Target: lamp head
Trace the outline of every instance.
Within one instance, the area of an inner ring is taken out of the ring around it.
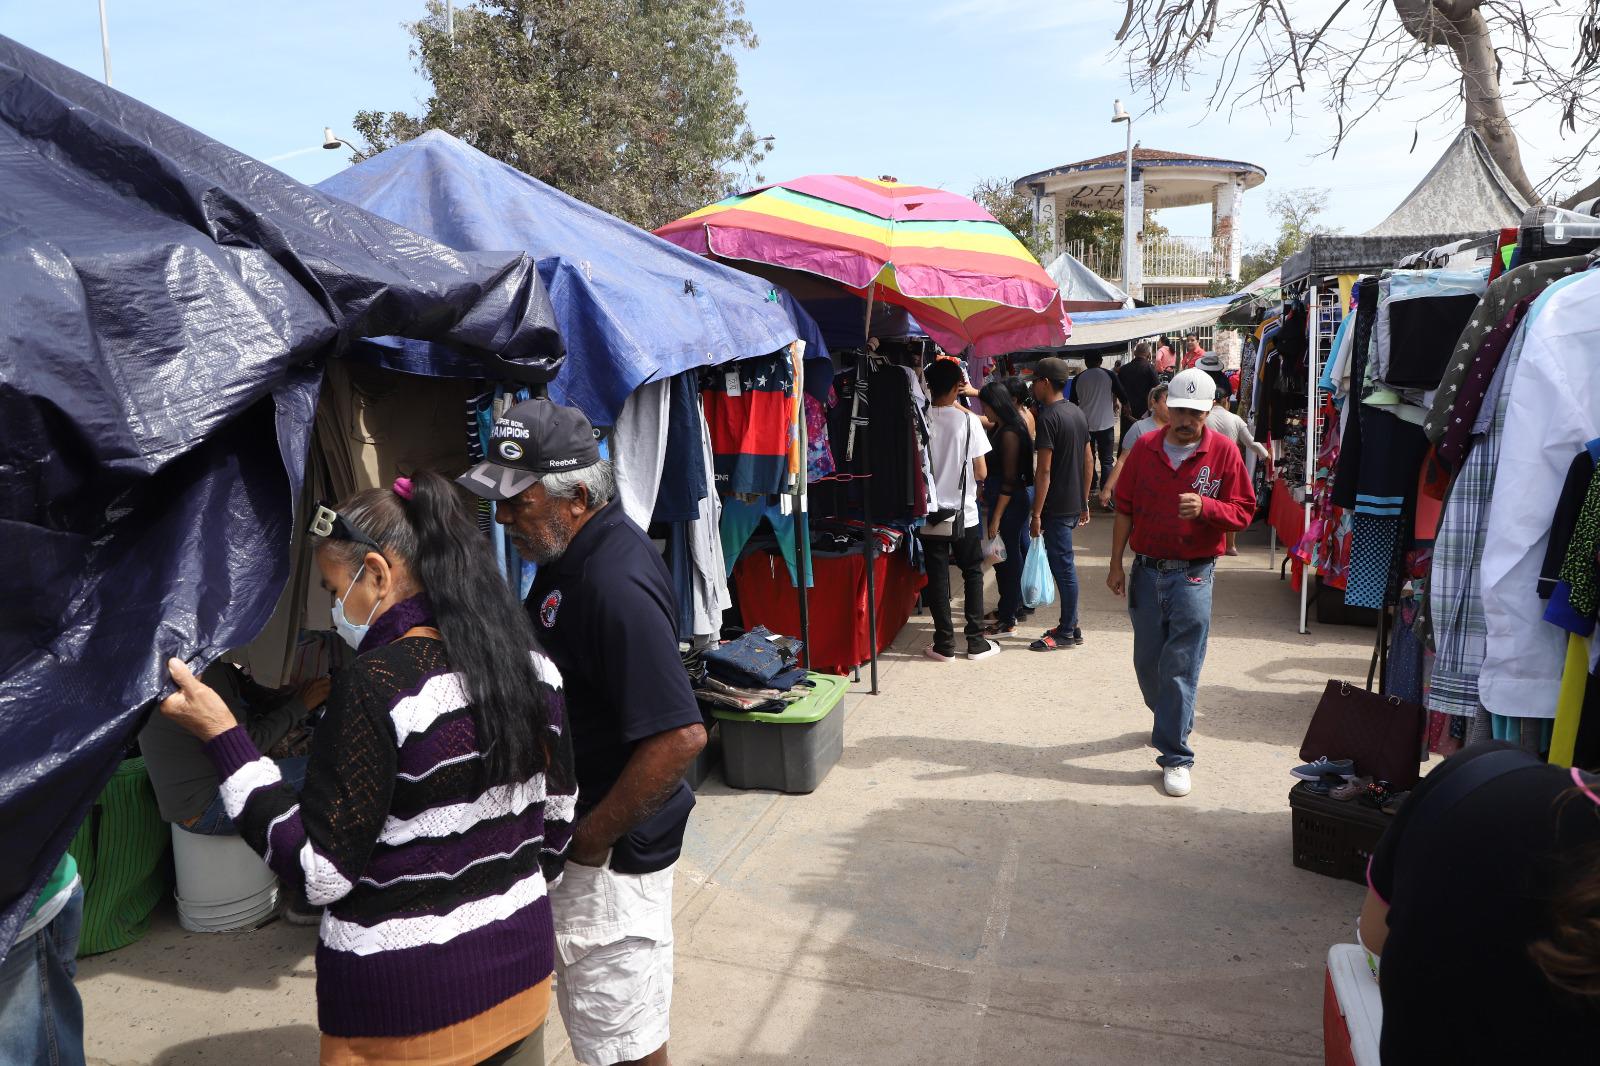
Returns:
[[[328,150],[338,150],[341,146],[341,140],[334,135],[331,127],[324,127],[324,141],[322,147]]]
[[[1124,108],[1119,98],[1114,103],[1114,113],[1111,120],[1114,123],[1127,122],[1131,122],[1131,116]]]

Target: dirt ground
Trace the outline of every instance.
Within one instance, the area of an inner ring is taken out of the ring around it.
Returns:
[[[1084,648],[1041,655],[1025,650],[1041,623],[985,662],[936,664],[920,655],[930,635],[926,616],[915,617],[883,659],[880,696],[852,688],[843,760],[811,796],[732,791],[715,779],[702,788],[677,879],[673,1058],[681,1064],[1088,1064],[1321,1062],[1322,967],[1329,944],[1351,940],[1361,888],[1294,869],[1290,858],[1289,767],[1326,678],[1364,679],[1372,630],[1315,626],[1308,637],[1296,634],[1297,596],[1269,565],[1264,532],[1242,537],[1242,557],[1222,561],[1196,731],[1194,793],[1179,801],[1164,796],[1131,666],[1131,635],[1123,604],[1104,589],[1110,522],[1099,519],[1079,536]],[[91,1064],[304,1063],[316,1060],[312,930],[275,923],[253,933],[205,936],[182,932],[168,905],[139,944],[80,964]],[[573,1062],[557,1017],[546,1041],[551,1063]]]

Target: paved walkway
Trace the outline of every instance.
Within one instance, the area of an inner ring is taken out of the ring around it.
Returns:
[[[1327,677],[1364,678],[1372,630],[1326,627],[1295,634],[1296,597],[1267,565],[1265,540],[1246,538],[1243,557],[1223,561],[1197,731],[1195,793],[1181,801],[1164,797],[1148,740],[1150,720],[1133,683],[1126,611],[1103,587],[1110,523],[1099,519],[1080,538],[1085,648],[1042,655],[1026,651],[1024,638],[984,663],[926,661],[927,618],[916,618],[884,658],[881,695],[849,698],[845,758],[812,796],[736,793],[715,782],[703,788],[677,884],[675,1062],[684,1064],[1021,1064],[1268,1063],[1320,1061],[1321,965],[1329,944],[1350,938],[1362,890],[1292,868],[1286,796],[1299,740]],[[213,938],[184,934],[166,911],[142,943],[81,965],[92,1063],[267,1064],[315,1059],[311,931],[277,924],[252,934]],[[572,1062],[554,1018],[548,1048],[552,1063]]]

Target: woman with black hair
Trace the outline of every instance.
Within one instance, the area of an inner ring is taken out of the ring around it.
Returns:
[[[311,530],[323,586],[336,596],[332,617],[339,634],[361,653],[337,678],[314,738],[304,788],[296,794],[214,694],[181,660],[168,662],[178,690],[160,709],[203,740],[222,780],[221,795],[242,836],[295,892],[324,907],[316,956],[321,1062],[543,1063],[542,1031],[550,1000],[554,934],[546,886],[561,873],[576,799],[558,672],[538,650],[528,616],[498,572],[492,552],[455,485],[435,473],[356,493],[336,510],[319,506]]]
[[[995,623],[985,630],[990,636],[1014,634],[1022,608],[1021,581],[1025,550],[1023,539],[1028,530],[1031,502],[1029,491],[1033,477],[1033,439],[1028,427],[1014,401],[1010,390],[1004,382],[989,382],[980,391],[979,397],[990,425],[990,442],[997,459],[983,485],[987,518],[986,539],[1000,537],[1006,548],[1006,557],[996,568],[999,600]]]
[[[1368,866],[1368,895],[1357,926],[1357,938],[1377,962],[1383,1010],[1380,1054],[1383,1063],[1592,1063],[1600,1040],[1600,776],[1545,763],[1539,757],[1500,741],[1460,751],[1434,768],[1410,794],[1374,850]]]

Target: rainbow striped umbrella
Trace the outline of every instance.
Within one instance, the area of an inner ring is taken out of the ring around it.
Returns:
[[[756,189],[713,204],[655,230],[658,235],[698,254],[801,271],[832,280],[860,297],[905,306],[940,346],[955,353],[970,345],[978,356],[1062,343],[1071,332],[1057,286],[1018,239],[975,202],[951,192],[892,181],[818,174]]]

